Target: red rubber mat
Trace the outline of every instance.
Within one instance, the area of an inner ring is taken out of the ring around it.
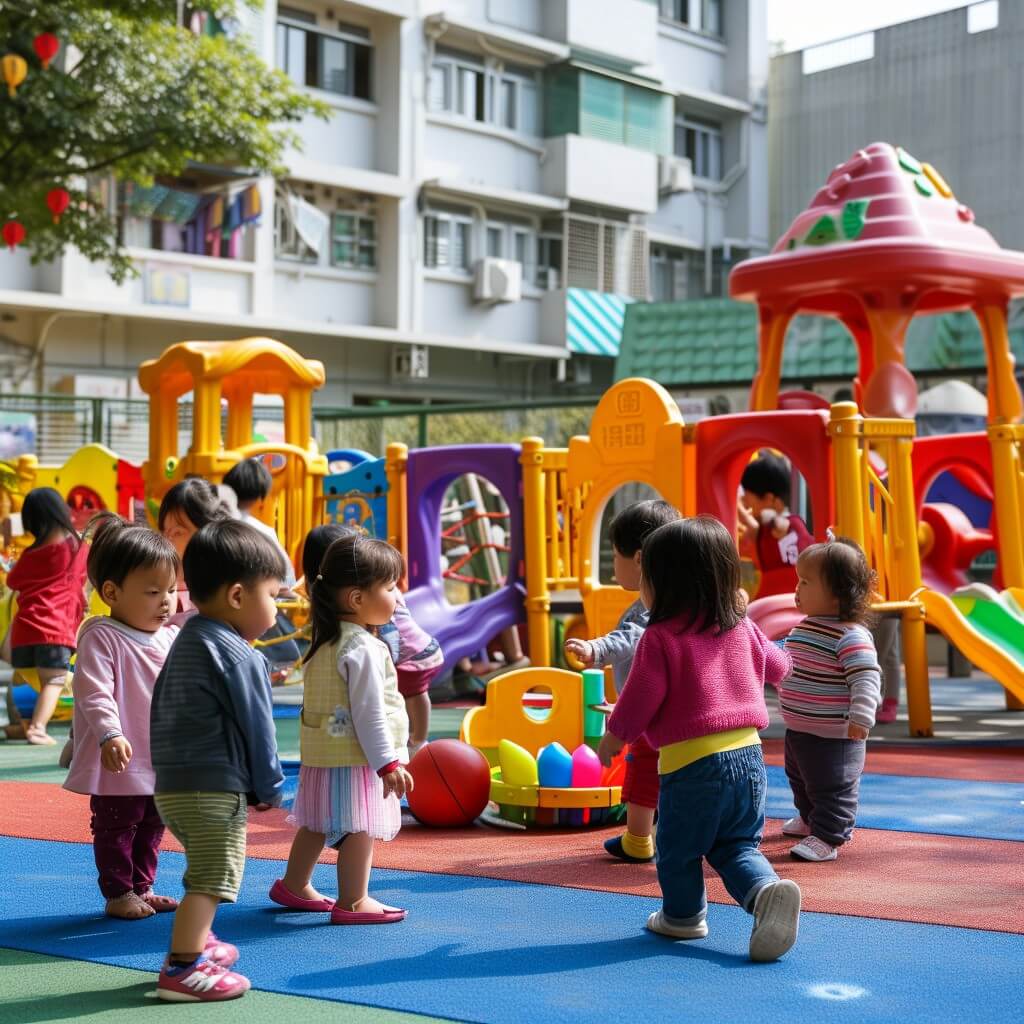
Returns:
[[[1021,844],[1005,841],[861,829],[836,863],[817,865],[792,860],[787,853],[794,840],[780,836],[780,821],[768,820],[763,850],[782,875],[797,880],[804,890],[804,907],[812,911],[1024,934],[1024,893],[1019,884]],[[392,844],[378,844],[377,867],[483,877],[645,896],[658,896],[654,865],[628,865],[605,856],[601,841],[619,830],[614,828],[579,832],[514,832],[483,827],[460,830],[430,830],[410,824]],[[51,784],[4,782],[0,784],[0,834],[23,838],[76,842],[90,842],[88,801]],[[293,834],[282,810],[250,815],[249,854],[253,858],[285,860]],[[708,874],[708,895],[713,902],[731,903],[716,875]],[[173,837],[167,836],[166,849],[181,850]]]

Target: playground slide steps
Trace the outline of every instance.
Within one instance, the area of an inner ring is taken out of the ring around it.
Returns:
[[[1000,593],[982,584],[972,584],[948,596],[927,588],[918,595],[925,609],[926,621],[937,629],[977,667],[991,676],[1018,699],[1024,700],[1024,604],[1017,595],[1007,591]]]

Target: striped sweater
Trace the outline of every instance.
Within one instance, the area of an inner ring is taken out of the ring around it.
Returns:
[[[788,729],[827,738],[846,738],[850,720],[869,729],[875,725],[875,713],[881,698],[880,670],[872,636],[865,627],[829,617],[807,617],[792,630],[785,641],[785,650],[792,657],[793,670],[780,686],[779,695],[782,714]]]

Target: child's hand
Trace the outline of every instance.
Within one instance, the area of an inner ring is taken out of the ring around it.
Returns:
[[[585,667],[590,667],[594,665],[595,657],[593,645],[589,640],[570,639],[565,641],[564,647],[566,652],[571,655]]]
[[[742,587],[737,590],[737,607],[744,615],[750,603],[749,593]]]
[[[413,790],[414,786],[414,781],[412,776],[402,765],[396,769],[384,775],[382,779],[385,798],[393,793],[400,799]]]
[[[613,759],[625,746],[625,742],[609,732],[606,731],[600,742],[597,752],[598,757],[604,767],[610,767]]]
[[[848,738],[856,740],[867,740],[870,730],[866,727],[851,721],[848,724]]]
[[[741,534],[745,534],[746,532],[757,533],[760,524],[740,498],[737,498],[737,519]]]
[[[781,539],[789,533],[790,529],[790,521],[788,517],[780,514],[775,517],[772,524],[772,534],[775,539]]]
[[[108,740],[101,748],[101,764],[107,770],[115,774],[123,771],[130,763],[133,753],[131,745],[124,736],[116,736]]]

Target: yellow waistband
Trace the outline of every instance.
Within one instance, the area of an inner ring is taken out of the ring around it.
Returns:
[[[659,749],[659,774],[666,774],[676,771],[702,758],[718,753],[754,745],[760,745],[760,738],[756,729],[751,727],[745,727],[681,741]]]

